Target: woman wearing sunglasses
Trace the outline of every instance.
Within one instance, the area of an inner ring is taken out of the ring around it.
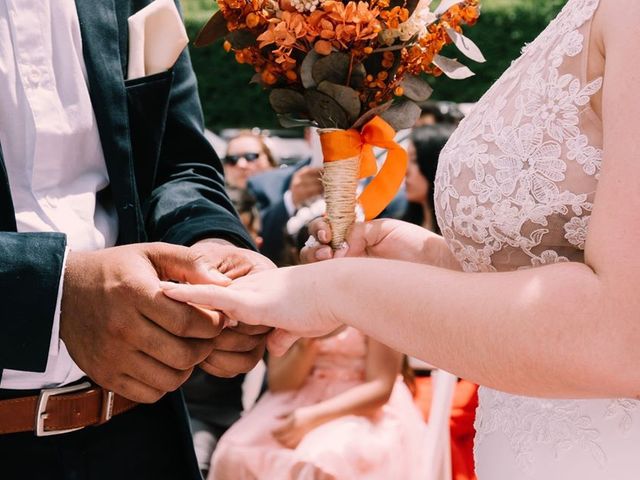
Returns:
[[[243,190],[246,189],[248,178],[253,175],[257,174],[276,167],[277,163],[271,152],[260,135],[248,131],[240,133],[229,141],[226,155],[223,159],[223,163],[226,182],[229,186],[235,187]]]

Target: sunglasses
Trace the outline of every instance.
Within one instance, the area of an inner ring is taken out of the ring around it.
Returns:
[[[223,163],[231,165],[236,165],[240,159],[244,158],[248,162],[254,162],[260,157],[260,153],[243,153],[245,154],[233,155],[226,155],[223,159]]]

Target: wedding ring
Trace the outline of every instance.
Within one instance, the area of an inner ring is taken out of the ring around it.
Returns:
[[[320,244],[316,238],[312,235],[310,235],[308,239],[306,241],[304,245],[306,246],[304,247],[313,248],[319,246]]]

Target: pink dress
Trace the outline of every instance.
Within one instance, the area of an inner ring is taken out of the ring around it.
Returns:
[[[375,418],[352,415],[342,417],[324,424],[309,432],[294,450],[283,447],[272,437],[271,432],[281,422],[277,417],[300,407],[322,402],[364,382],[367,347],[366,337],[353,328],[348,328],[336,336],[320,341],[319,351],[311,374],[300,390],[280,393],[266,393],[250,412],[241,418],[221,439],[214,453],[209,480],[245,480],[254,479],[277,480],[353,480],[396,479],[409,480],[422,478],[421,447],[426,426],[407,387],[400,377],[396,382],[391,397]]]

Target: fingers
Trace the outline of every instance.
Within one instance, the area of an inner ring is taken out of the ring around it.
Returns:
[[[177,302],[167,298],[159,288],[148,302],[140,302],[138,309],[142,314],[167,331],[178,337],[209,339],[216,337],[220,332],[224,325],[218,313]]]
[[[200,364],[200,368],[212,375],[227,378],[233,377],[241,373],[246,373],[253,369],[258,362],[263,358],[265,347],[263,344],[248,352],[226,352],[217,350],[211,353],[207,359]]]
[[[162,328],[152,321],[146,318],[140,318],[139,322],[133,322],[116,333],[119,338],[135,350],[145,354],[168,367],[180,370],[186,370],[201,362],[209,355],[213,348],[211,339],[187,339],[175,336]],[[132,369],[132,364],[127,367]]]
[[[305,246],[301,251],[300,256],[302,263],[312,263],[327,260],[334,258],[342,258],[347,256],[350,247],[346,243],[335,251],[329,246],[332,239],[332,233],[330,225],[326,218],[322,217],[314,220],[309,224],[309,233],[316,238],[319,243],[319,245],[309,247]],[[351,232],[355,228],[360,228],[356,226],[352,227]]]
[[[132,401],[139,403],[154,403],[164,396],[165,391],[158,390],[139,381],[130,376],[125,374],[118,376],[111,384],[103,384],[102,386]]]
[[[213,348],[214,350],[230,352],[249,352],[265,344],[266,336],[265,334],[248,335],[240,333],[234,329],[225,329],[219,336],[212,340]]]
[[[232,290],[226,288],[213,285],[190,285],[161,282],[160,287],[166,296],[176,301],[194,304],[215,310],[220,310],[230,314],[233,306],[237,304],[236,296]]]
[[[147,256],[158,274],[158,277],[162,280],[174,280],[183,283],[229,285],[230,279],[218,271],[215,265],[202,258],[198,251],[191,248],[161,243],[149,244],[146,252]]]
[[[240,324],[230,329],[236,332],[246,335],[262,335],[267,333],[271,331],[272,327],[260,325],[249,325],[242,323],[238,323]]]
[[[313,220],[312,220],[308,227],[309,233],[315,237],[321,243],[325,245],[329,245],[331,241],[332,237],[332,232],[331,228],[327,219],[323,217],[319,217]]]
[[[134,357],[137,368],[130,373],[130,377],[151,388],[157,391],[165,392],[174,391],[182,385],[189,377],[193,370],[193,366],[185,370],[181,370],[169,367],[142,352],[137,352]]]
[[[184,370],[200,363],[211,353],[213,346],[211,340],[189,339],[182,339],[177,337],[170,338],[164,338],[161,344],[157,343],[157,338],[164,335],[172,337],[170,333],[159,333],[156,338],[150,338],[144,342],[141,351],[154,358],[158,361],[174,369]]]
[[[267,337],[267,347],[270,353],[277,357],[283,356],[293,345],[300,337],[282,329],[274,329]]]

